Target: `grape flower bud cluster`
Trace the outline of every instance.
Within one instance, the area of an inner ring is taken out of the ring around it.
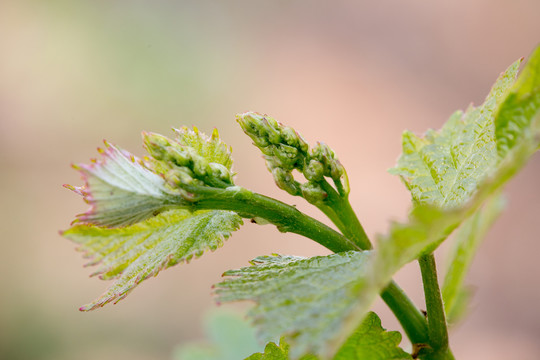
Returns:
[[[344,168],[330,148],[325,143],[319,143],[311,149],[302,136],[290,127],[285,126],[269,116],[253,112],[248,112],[237,115],[237,120],[244,131],[253,141],[263,154],[266,161],[267,167],[272,174],[278,187],[286,191],[292,195],[304,197],[307,201],[315,205],[322,204],[329,195],[325,189],[328,185],[325,178],[332,179],[341,196],[347,196],[349,191],[346,173]],[[308,182],[301,183],[295,180],[293,173],[294,169],[303,174]]]
[[[188,144],[183,144],[181,139],[172,140],[164,136],[154,133],[143,133],[144,145],[152,158],[151,165],[154,171],[161,175],[165,180],[169,187],[174,190],[178,190],[185,195],[181,190],[187,186],[207,186],[217,188],[226,188],[234,185],[233,179],[233,175],[230,168],[221,163],[208,161],[205,157],[201,156],[200,149],[196,149]],[[183,131],[189,131],[186,129],[176,131],[180,134]]]

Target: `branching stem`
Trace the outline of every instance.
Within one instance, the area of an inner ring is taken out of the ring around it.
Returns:
[[[362,249],[366,250],[372,248],[372,245],[367,235],[350,204],[347,197],[343,197],[329,184],[324,179],[321,183],[323,189],[328,193],[328,198],[325,204],[318,207],[335,224],[342,233],[357,244]]]
[[[238,187],[223,189],[219,189],[204,187],[191,188],[187,187],[184,189],[201,195],[200,200],[194,201],[192,206],[193,210],[212,209],[229,210],[234,211],[245,218],[255,219],[260,218],[273,224],[282,232],[291,232],[305,236],[319,243],[335,253],[353,250],[358,251],[371,248],[371,244],[362,228],[360,232],[357,227],[347,227],[343,228],[347,236],[341,234],[315,219],[301,212],[294,207],[272,198],[252,192],[244,188]],[[388,305],[402,325],[407,335],[414,344],[425,344],[428,340],[428,326],[424,316],[406,295],[398,285],[392,281],[382,293],[382,298]],[[350,206],[341,208],[340,217],[345,219],[350,224],[359,223]],[[367,243],[364,249],[348,238],[354,234],[363,234]],[[350,220],[352,215],[356,221]]]
[[[393,280],[381,294],[382,298],[392,311],[400,323],[403,327],[406,334],[413,344],[427,344],[429,340],[428,333],[428,326],[424,315],[408,297],[402,289],[394,281]],[[372,248],[372,245],[363,227],[358,219],[347,198],[339,196],[337,192],[333,192],[331,187],[328,183],[326,187],[322,186],[329,195],[329,201],[331,205],[327,211],[321,207],[320,208],[338,228],[343,234],[355,242],[360,247],[365,250]]]

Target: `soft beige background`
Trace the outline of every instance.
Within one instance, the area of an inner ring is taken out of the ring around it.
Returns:
[[[206,132],[217,126],[225,140],[234,146],[237,183],[306,208],[301,199],[288,197],[275,189],[260,157],[234,121],[235,113],[251,110],[265,112],[299,129],[311,143],[321,139],[332,146],[348,169],[353,188],[352,203],[370,235],[385,231],[390,219],[404,219],[410,198],[398,179],[386,173],[400,153],[400,134],[405,127],[417,132],[439,127],[454,110],[481,101],[498,74],[515,59],[528,55],[540,40],[540,4],[537,0],[401,1],[243,0],[141,1],[5,1],[0,1],[0,359],[169,359],[174,345],[201,337],[201,317],[213,304],[210,287],[226,269],[242,266],[255,256],[275,252],[308,256],[328,253],[324,248],[296,236],[279,234],[275,229],[247,224],[222,249],[190,264],[176,267],[143,284],[121,303],[90,313],[79,313],[76,308],[101,293],[108,283],[86,277],[90,273],[74,246],[57,234],[86,206],[77,196],[61,187],[62,183],[80,184],[79,176],[68,164],[89,161],[104,138],[142,155],[140,131],[144,129],[169,134],[172,126],[195,124]],[[508,187],[509,206],[478,254],[468,281],[478,287],[469,318],[453,331],[451,340],[457,359],[540,359],[539,231],[540,194],[538,187],[540,160],[537,156]],[[420,304],[422,298],[417,266],[412,264],[396,277]],[[376,304],[386,328],[398,328],[383,304]]]

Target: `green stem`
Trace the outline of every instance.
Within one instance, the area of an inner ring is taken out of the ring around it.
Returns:
[[[250,218],[256,221],[260,218],[273,224],[282,232],[293,232],[310,238],[334,252],[340,252],[353,250],[358,251],[363,250],[358,244],[322,223],[301,212],[294,207],[272,198],[257,194],[240,187],[231,187],[227,189],[203,188],[199,187],[191,189],[187,187],[184,189],[203,196],[192,204],[193,210],[208,209],[215,209],[235,211],[244,218]],[[399,320],[408,336],[414,344],[425,344],[427,340],[427,324],[424,316],[400,288],[392,281],[383,292],[381,296]],[[348,233],[352,233],[352,229],[344,228]],[[347,209],[352,212],[350,205]]]
[[[193,205],[194,209],[210,209],[231,210],[243,217],[252,219],[256,221],[259,218],[271,223],[277,227],[280,232],[292,232],[310,238],[334,252],[340,252],[352,250],[360,251],[362,249],[346,237],[340,234],[326,225],[311,217],[301,212],[294,207],[272,198],[260,194],[254,193],[244,188],[238,187],[230,187],[226,189],[204,188],[197,187],[196,193],[202,195],[201,199],[194,202]],[[187,186],[186,190],[191,190]]]
[[[382,298],[392,311],[402,326],[405,332],[413,345],[423,345],[427,344],[429,340],[428,333],[428,327],[425,316],[407,296],[401,288],[393,281],[384,289],[381,295]]]
[[[402,289],[394,281],[393,280],[381,294],[382,298],[392,311],[400,323],[403,327],[406,334],[413,344],[420,345],[424,345],[428,343],[428,326],[424,315],[408,297]],[[372,248],[372,245],[365,231],[348,200],[348,198],[340,196],[327,182],[325,187],[323,183],[323,188],[329,195],[329,199],[330,205],[318,207],[324,212],[343,234],[352,240],[360,247],[365,250]]]
[[[324,179],[320,184],[329,196],[325,204],[318,207],[338,228],[342,233],[357,244],[362,249],[366,250],[372,248],[372,245],[367,235],[350,204],[347,197],[343,197]]]
[[[419,260],[424,289],[427,312],[428,325],[429,343],[431,350],[423,359],[429,360],[452,359],[453,357],[449,349],[447,324],[441,294],[438,283],[435,259],[433,254],[421,256]]]

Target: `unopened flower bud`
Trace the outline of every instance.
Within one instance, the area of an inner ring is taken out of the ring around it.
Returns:
[[[209,164],[205,159],[199,156],[195,155],[192,158],[193,164],[192,169],[196,176],[199,177],[203,177],[207,175],[210,169]]]
[[[339,161],[338,159],[334,159],[334,160],[330,165],[331,170],[330,171],[330,176],[333,180],[337,181],[344,175],[345,171],[344,167],[343,166]]]
[[[305,140],[293,129],[289,127],[286,126],[281,129],[281,134],[286,144],[290,146],[298,148],[301,151],[307,153],[309,146]]]
[[[321,205],[328,195],[321,187],[319,184],[310,181],[300,185],[301,189],[302,195],[308,202],[314,205]]]
[[[144,145],[149,153],[154,159],[159,160],[163,160],[167,155],[167,149],[170,145],[170,140],[163,136],[155,133],[151,133],[143,132],[143,137]]]
[[[275,119],[265,116],[264,115],[261,121],[261,127],[268,139],[270,143],[275,144],[280,144],[282,140],[281,133],[279,130],[279,125],[280,125]]]
[[[273,155],[277,158],[279,164],[286,169],[291,170],[298,167],[303,167],[303,163],[300,160],[299,153],[298,149],[284,144],[279,145],[275,146]]]
[[[272,170],[272,174],[276,183],[278,187],[286,191],[292,195],[299,195],[300,193],[299,184],[295,181],[293,176],[291,172],[278,167]]]
[[[168,146],[166,149],[167,160],[169,160],[173,162],[178,166],[189,166],[190,163],[192,159],[192,157],[190,153],[187,148]]]
[[[161,135],[149,133],[144,134],[145,145],[154,160],[150,164],[154,171],[162,176],[170,187],[178,190],[184,185],[191,185],[217,187],[221,188],[233,185],[232,175],[229,168],[223,164],[230,164],[228,149],[220,142],[216,131],[210,139],[196,129],[192,131],[183,128],[177,131],[178,139],[173,141]]]
[[[317,146],[312,149],[311,153],[311,157],[318,160],[323,165],[324,169],[324,175],[331,178],[337,182],[345,172],[344,168],[339,161],[335,156],[334,152],[324,143],[318,143]]]
[[[210,166],[212,176],[215,177],[228,184],[233,184],[232,177],[231,173],[230,172],[224,165],[216,163],[209,163],[209,168]]]
[[[181,184],[192,184],[194,180],[194,175],[188,168],[183,168],[175,167],[167,172],[164,177],[165,180],[171,187],[176,188],[180,187]]]
[[[311,160],[307,167],[305,168],[303,173],[306,178],[307,179],[311,181],[317,182],[322,180],[324,177],[324,167],[322,163],[317,160]]]

